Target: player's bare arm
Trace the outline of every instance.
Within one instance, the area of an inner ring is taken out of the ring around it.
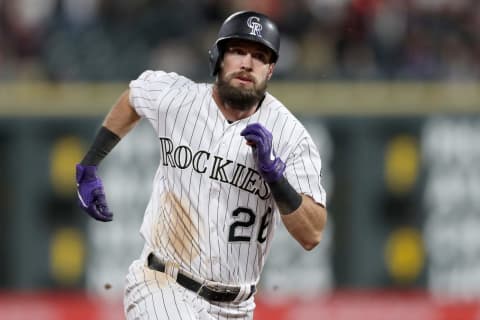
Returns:
[[[299,208],[290,213],[280,215],[283,222],[290,234],[301,244],[304,249],[309,250],[313,249],[320,242],[327,220],[327,211],[324,207],[317,203],[310,197],[302,194],[302,202]],[[280,210],[282,214],[282,209],[280,209]]]
[[[125,136],[138,122],[141,118],[136,112],[134,108],[130,105],[129,96],[129,88],[123,92],[123,93],[119,98],[110,111],[107,115],[102,125],[107,128],[121,138]]]

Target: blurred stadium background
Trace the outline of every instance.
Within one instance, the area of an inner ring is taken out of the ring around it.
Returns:
[[[480,309],[480,63],[480,0],[250,0],[240,1],[204,0],[155,1],[151,0],[0,0],[0,320],[122,319],[123,279],[130,261],[138,256],[142,242],[138,232],[158,157],[156,141],[148,125],[143,124],[122,142],[101,167],[109,201],[116,215],[113,223],[103,224],[91,221],[76,207],[74,169],[116,97],[145,69],[176,71],[199,81],[212,81],[208,75],[207,52],[224,17],[236,10],[253,9],[269,14],[278,23],[283,34],[280,61],[269,91],[280,98],[306,125],[322,151],[325,185],[328,192],[329,226],[322,244],[313,252],[304,253],[280,226],[258,293],[256,319],[332,319],[480,320]]]

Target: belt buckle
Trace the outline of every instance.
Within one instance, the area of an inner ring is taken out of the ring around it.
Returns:
[[[202,290],[205,286],[205,284],[203,281],[200,286],[196,292],[197,295],[202,295],[200,294]]]
[[[179,269],[177,264],[172,261],[167,261],[163,264],[165,265],[165,270],[164,272],[171,277],[176,280],[178,276]]]
[[[203,297],[208,300],[212,301],[223,302],[230,302],[235,300],[240,292],[236,290],[236,288],[225,287],[216,285],[208,285],[208,283],[203,283],[197,292],[198,295]],[[230,296],[234,294],[234,297]]]

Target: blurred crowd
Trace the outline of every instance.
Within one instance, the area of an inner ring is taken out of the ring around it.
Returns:
[[[433,79],[462,81],[477,80],[480,76],[480,0],[219,0],[0,0],[0,81],[33,80],[64,81],[125,81],[136,77],[146,68],[175,71],[200,80],[209,80],[207,52],[214,40],[221,21],[235,10],[252,9],[268,14],[277,22],[282,33],[282,44],[276,77],[282,79],[329,80],[397,80],[410,79],[429,80]]]

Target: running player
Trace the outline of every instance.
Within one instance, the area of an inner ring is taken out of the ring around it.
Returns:
[[[153,183],[153,189],[140,231],[145,241],[143,252],[130,266],[125,291],[124,306],[127,319],[253,319],[256,286],[266,259],[277,222],[281,220],[293,237],[308,251],[319,243],[326,221],[326,195],[320,180],[321,162],[318,150],[302,124],[276,99],[265,91],[279,54],[280,37],[276,25],[267,17],[259,12],[236,12],[225,20],[210,51],[210,66],[216,81],[212,84],[200,84],[177,74],[158,71],[146,71],[133,81],[108,114],[89,151],[76,169],[79,204],[92,217],[101,221],[111,221],[113,216],[107,205],[101,179],[97,176],[97,165],[142,117],[148,119],[156,132],[160,146],[160,161]]]

